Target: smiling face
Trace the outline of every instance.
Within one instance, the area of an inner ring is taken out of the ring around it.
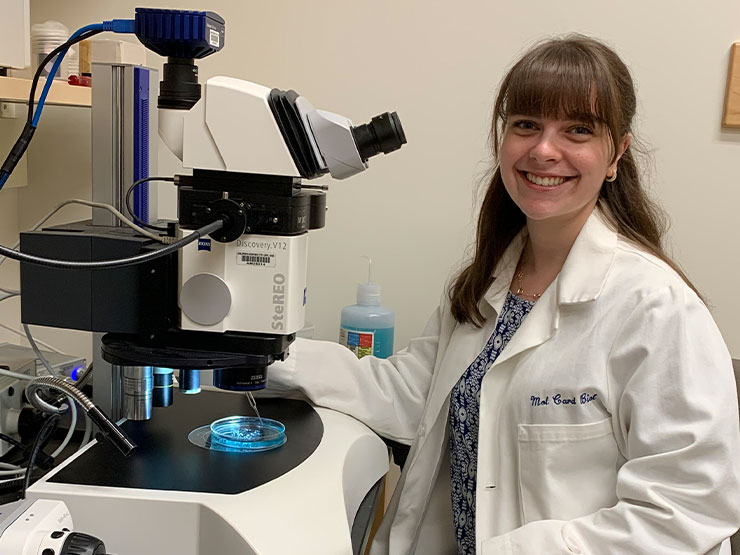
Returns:
[[[630,143],[630,127],[636,104],[631,78],[626,67],[614,52],[602,44],[585,37],[576,37],[545,41],[522,57],[507,74],[501,84],[494,107],[491,135],[495,161],[499,163],[500,180],[496,186],[503,186],[526,217],[528,226],[538,222],[584,223],[603,191],[605,177],[613,176],[620,158]],[[622,182],[618,177],[616,182],[605,185],[621,191]]]
[[[605,126],[599,122],[582,121],[577,119],[559,119],[511,114],[504,123],[502,140],[499,153],[501,175],[506,189],[512,199],[525,215],[529,222],[546,220],[566,224],[583,225],[595,205],[606,176],[611,176],[616,170],[617,162],[629,143],[628,136],[618,145],[615,158],[611,139]]]

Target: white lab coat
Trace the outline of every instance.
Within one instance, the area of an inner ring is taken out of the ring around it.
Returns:
[[[582,229],[560,273],[534,307],[485,376],[481,385],[476,504],[476,534],[478,555],[511,554],[554,555],[589,554],[719,554],[719,544],[740,526],[740,438],[737,401],[730,356],[705,305],[667,265],[631,244],[610,228],[597,208]],[[347,349],[328,342],[297,340],[286,362],[274,365],[267,373],[272,388],[302,391],[312,402],[353,415],[386,437],[412,444],[409,457],[371,551],[373,555],[446,555],[456,553],[449,497],[448,417],[450,390],[484,347],[495,326],[523,244],[523,233],[511,244],[496,272],[497,278],[479,306],[487,320],[482,328],[454,323],[444,297],[421,337],[411,341],[408,348],[384,361],[369,356],[358,361]]]

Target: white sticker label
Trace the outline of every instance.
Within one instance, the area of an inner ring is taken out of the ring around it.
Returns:
[[[236,263],[239,265],[247,265],[263,267],[275,267],[276,262],[276,258],[275,254],[238,251],[237,254],[237,258]]]
[[[218,48],[220,45],[220,33],[214,29],[210,29],[210,37],[209,42],[211,46]]]

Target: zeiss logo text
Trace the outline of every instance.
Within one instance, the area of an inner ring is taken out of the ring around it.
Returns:
[[[204,250],[205,251],[211,251],[211,239],[205,239],[202,238],[198,239],[198,251]]]

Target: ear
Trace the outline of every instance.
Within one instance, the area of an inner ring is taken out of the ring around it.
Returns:
[[[618,162],[626,151],[630,144],[632,136],[631,133],[627,133],[622,139],[617,146],[617,152],[615,156],[614,160],[609,166],[607,170],[607,175],[611,174],[613,175],[617,170]]]

